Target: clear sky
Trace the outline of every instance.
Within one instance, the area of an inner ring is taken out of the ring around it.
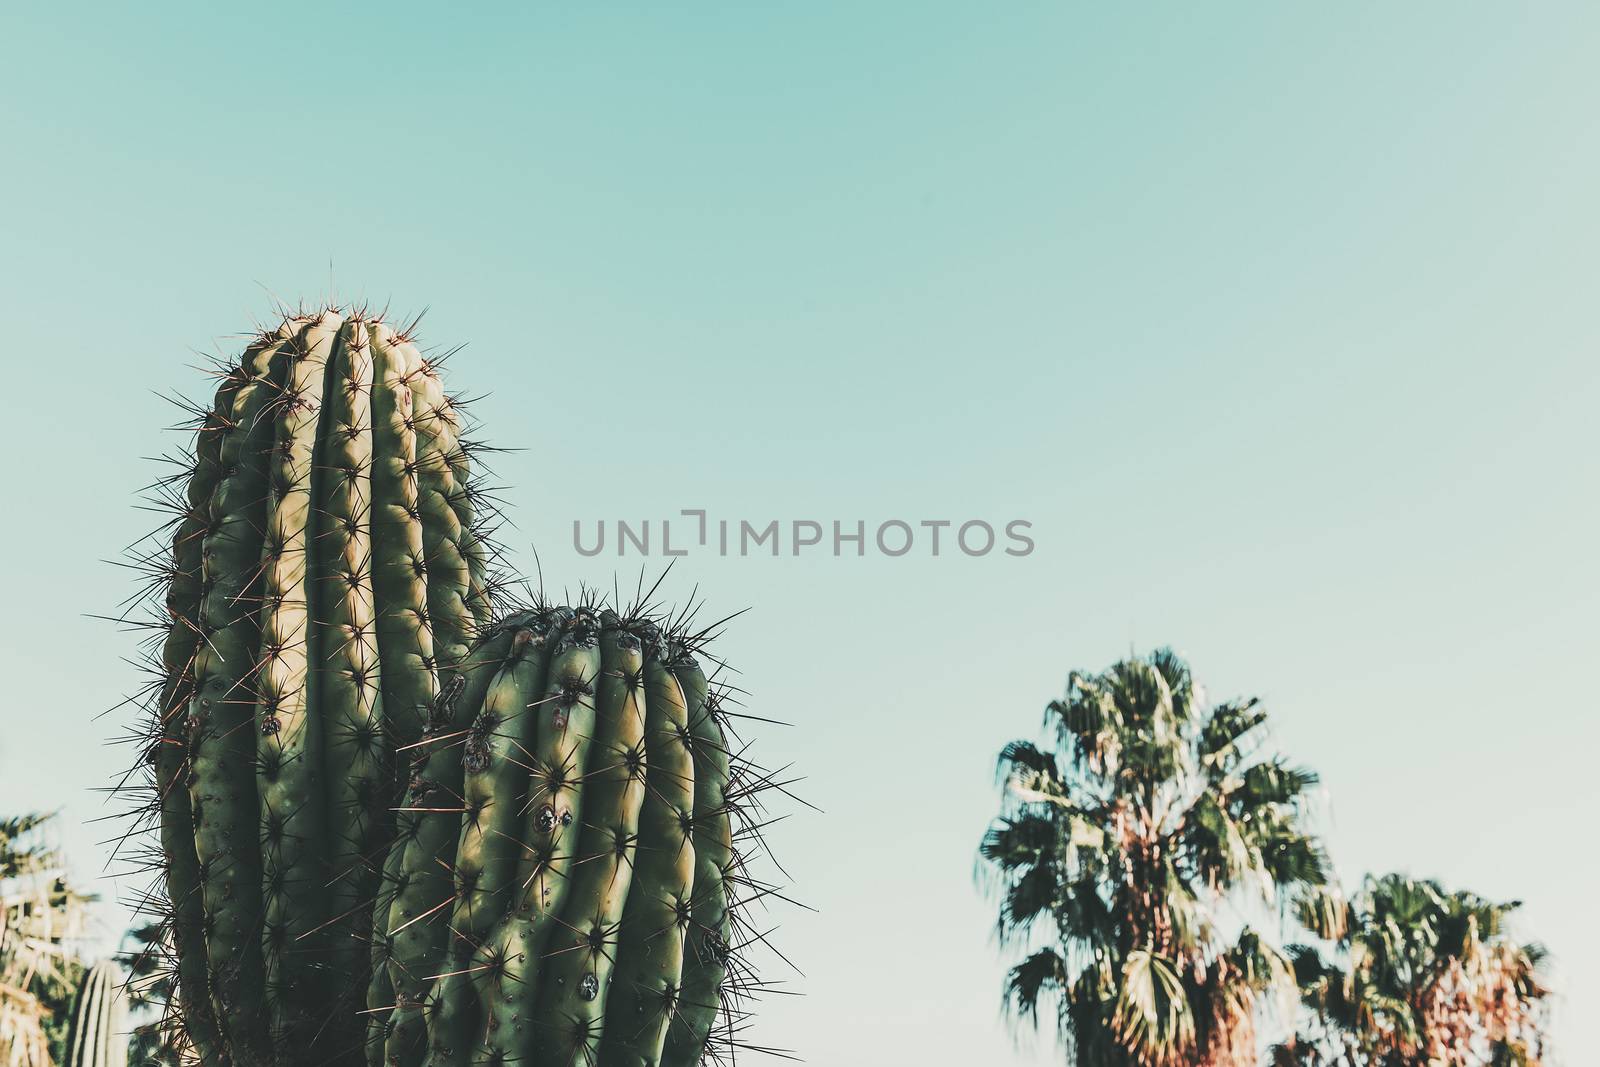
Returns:
[[[662,563],[575,553],[572,520],[661,518],[691,507],[736,520],[1029,519],[1038,548],[1029,556],[686,557],[667,584],[723,613],[750,606],[725,643],[761,713],[794,724],[757,733],[768,762],[794,762],[821,814],[799,814],[773,832],[811,914],[779,912],[780,939],[804,972],[758,1034],[819,1064],[1048,1062],[1043,1046],[1014,1048],[996,1008],[1004,963],[989,940],[990,907],[972,883],[973,849],[996,803],[991,760],[1006,738],[1029,731],[1068,673],[1167,642],[1187,653],[1214,695],[1263,695],[1284,748],[1325,775],[1330,836],[1344,874],[1398,868],[1525,904],[1524,930],[1556,953],[1567,1063],[1600,1044],[1596,879],[1597,327],[1600,262],[1600,10],[1589,4],[963,4],[897,3],[386,5],[27,5],[6,14],[0,76],[0,270],[11,487],[0,537],[11,566],[0,630],[9,719],[0,740],[0,810],[62,806],[62,837],[86,877],[99,874],[101,787],[126,758],[91,716],[135,683],[131,639],[97,620],[132,589],[110,560],[150,522],[134,505],[175,414],[155,394],[204,391],[191,349],[228,351],[273,301],[337,293],[429,312],[425,340],[469,345],[449,369],[500,446],[513,561],[560,587]]]

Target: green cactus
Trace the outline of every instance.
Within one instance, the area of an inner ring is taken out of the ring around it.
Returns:
[[[374,931],[377,959],[401,994],[390,1013],[376,1000],[369,1064],[438,1067],[486,1063],[686,1067],[700,1063],[711,1038],[712,1020],[734,994],[725,981],[734,951],[729,888],[747,882],[728,829],[746,810],[728,790],[730,772],[752,781],[746,764],[730,751],[720,705],[693,653],[699,643],[682,628],[588,604],[576,608],[543,606],[512,613],[489,629],[459,668],[456,699],[428,727],[401,812],[396,851],[405,851],[381,900]],[[429,920],[453,931],[444,958],[419,962],[401,957],[403,931]],[[408,876],[437,865],[429,848],[434,823],[454,835],[453,892],[423,885]]]
[[[238,363],[223,369],[214,405],[202,413],[193,461],[183,475],[165,597],[168,618],[153,759],[160,809],[161,843],[180,971],[180,1006],[190,1038],[205,1062],[247,1066],[284,1061],[281,1049],[325,1057],[363,1041],[362,999],[347,976],[366,972],[371,914],[397,786],[392,750],[419,738],[442,663],[459,659],[492,612],[487,543],[477,523],[457,415],[432,366],[406,335],[369,316],[328,312],[292,316],[251,343]]]
[[[204,1067],[283,1067],[305,1063],[413,1067],[525,1061],[627,1067],[686,1067],[731,1045],[760,982],[735,948],[752,933],[739,919],[738,900],[765,898],[735,847],[760,789],[774,784],[731,750],[719,701],[694,659],[705,635],[637,608],[615,612],[588,596],[575,608],[505,608],[456,405],[409,336],[362,312],[289,315],[222,370],[214,405],[200,412],[194,452],[171,484],[170,552],[153,565],[163,602],[149,761],[174,974],[171,1010]]]
[[[103,961],[89,969],[78,994],[74,1008],[65,1067],[127,1067],[127,1049],[126,1002],[121,989],[122,973],[113,962]]]

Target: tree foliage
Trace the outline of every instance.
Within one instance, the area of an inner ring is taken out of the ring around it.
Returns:
[[[73,999],[85,969],[77,951],[84,919],[84,907],[92,898],[75,890],[67,881],[58,852],[40,839],[53,815],[32,813],[0,819],[0,1061],[11,1067],[47,1067],[64,1055]]]
[[[1390,874],[1366,880],[1362,891],[1348,904],[1331,897],[1305,902],[1300,918],[1319,943],[1293,946],[1290,950],[1307,1015],[1296,1038],[1274,1050],[1277,1062],[1288,1067],[1533,1067],[1545,1063],[1546,989],[1538,971],[1545,955],[1541,946],[1519,943],[1508,930],[1508,919],[1519,904],[1493,902],[1467,892],[1449,892],[1436,882]]]
[[[1098,674],[1072,673],[1064,697],[1047,705],[1047,745],[1015,740],[1000,753],[1003,809],[982,842],[979,854],[996,881],[1001,944],[1025,953],[1006,979],[1006,1002],[1021,1017],[1035,1021],[1048,1003],[1073,1063],[1088,1067],[1241,1067],[1257,1063],[1257,1030],[1265,997],[1294,1002],[1293,963],[1269,934],[1240,916],[1270,915],[1275,904],[1312,895],[1330,880],[1321,844],[1303,828],[1303,807],[1317,777],[1265,750],[1265,711],[1254,698],[1205,707],[1185,661],[1165,649],[1147,657],[1127,659]]]

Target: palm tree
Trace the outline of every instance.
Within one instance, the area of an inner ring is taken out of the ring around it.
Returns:
[[[1266,914],[1288,894],[1307,895],[1328,882],[1327,864],[1318,841],[1302,828],[1304,801],[1316,777],[1263,752],[1265,713],[1254,698],[1205,708],[1185,662],[1169,650],[1121,662],[1097,675],[1071,674],[1065,697],[1049,704],[1044,718],[1052,744],[1012,741],[999,756],[1004,806],[979,848],[1001,898],[997,925],[1002,945],[1029,953],[1010,970],[1005,989],[1008,1007],[1036,1024],[1042,1001],[1052,1001],[1068,1061],[1087,1067],[1253,1067],[1259,1056],[1256,1031],[1264,995],[1275,994],[1293,1008],[1294,988],[1291,961],[1248,918]]]
[[[1545,955],[1541,946],[1518,943],[1507,931],[1508,918],[1519,904],[1493,902],[1467,892],[1447,892],[1436,882],[1391,874],[1366,880],[1362,892],[1349,905],[1327,896],[1315,908],[1308,899],[1301,920],[1325,945],[1296,945],[1290,949],[1308,1017],[1296,1039],[1276,1050],[1278,1063],[1293,1067],[1534,1067],[1543,1062],[1547,991],[1538,972]]]
[[[76,949],[85,929],[86,906],[93,898],[77,891],[68,883],[58,852],[37,839],[53,815],[30,814],[0,819],[0,1063],[8,1067],[47,1067],[64,1049],[72,1001],[84,967]]]

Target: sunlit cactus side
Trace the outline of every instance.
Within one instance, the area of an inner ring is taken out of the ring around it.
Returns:
[[[173,517],[160,546],[138,560],[162,602],[148,754],[153,811],[159,824],[161,885],[179,972],[174,1007],[197,1055],[207,1066],[361,1062],[373,909],[400,784],[394,751],[419,739],[444,665],[460,659],[490,619],[496,592],[484,497],[474,486],[457,403],[444,393],[434,359],[375,314],[331,308],[287,317],[249,342],[240,359],[220,364],[214,403],[194,411],[195,442],[157,492]]]
[[[485,634],[447,681],[416,755],[373,931],[378,965],[368,1009],[375,1020],[368,1062],[375,1067],[444,1067],[524,1063],[552,1067],[679,1067],[730,1061],[741,1047],[751,999],[764,988],[747,951],[763,938],[747,912],[776,890],[752,875],[749,861],[761,850],[762,792],[785,785],[752,765],[732,731],[734,693],[718,681],[703,629],[636,610],[615,611],[589,598],[575,607],[540,604],[505,616]],[[406,936],[417,927],[450,931],[442,955],[430,937],[421,952]]]
[[[128,1037],[126,999],[122,992],[123,976],[121,970],[108,959],[89,968],[76,999],[64,1067],[127,1067]]]

